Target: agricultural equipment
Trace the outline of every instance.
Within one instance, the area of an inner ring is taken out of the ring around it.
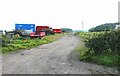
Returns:
[[[53,32],[56,33],[61,33],[62,30],[60,29],[53,29]]]
[[[51,27],[47,26],[37,26],[36,28],[36,32],[45,32],[45,34],[46,36],[52,34],[54,34],[53,29]]]
[[[30,36],[30,33],[35,31],[35,24],[15,24],[15,30],[11,32],[13,32],[15,36],[28,37]]]
[[[35,29],[35,24],[15,24],[15,30],[11,31],[7,31],[5,32],[7,36],[8,34],[12,40],[13,36],[15,36],[20,37],[18,36],[23,37],[37,38],[41,38],[41,37],[56,33],[61,33],[61,29],[52,29],[51,27],[47,26],[36,26],[36,27]]]
[[[36,38],[42,39],[40,38],[44,36],[45,36],[45,32],[41,32],[37,33],[38,32],[34,32],[30,33],[30,38],[33,38],[31,39]]]
[[[35,28],[35,24],[15,24],[15,30],[13,31],[15,36],[19,36],[26,37],[30,36],[30,38],[40,38],[46,35],[46,36],[50,34],[54,34],[53,29],[51,27],[47,26],[36,26],[36,31]]]
[[[15,36],[28,37],[29,37],[31,32],[33,31],[29,30],[14,30],[13,32]]]
[[[30,32],[30,37],[33,38],[40,38],[44,36],[46,36],[50,34],[54,34],[53,30],[51,30],[53,29],[48,26],[36,26],[36,31],[31,33]]]
[[[32,31],[26,30],[15,30],[11,31],[5,31],[5,35],[9,38],[12,39],[14,36],[19,37],[29,37],[30,36],[30,32]]]

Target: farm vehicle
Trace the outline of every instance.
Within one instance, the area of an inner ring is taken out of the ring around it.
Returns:
[[[26,38],[29,37],[33,39],[34,38],[40,38],[41,40],[41,37],[50,35],[50,34],[54,35],[54,32],[52,28],[48,26],[36,26],[36,29],[34,24],[16,24],[15,26],[15,30],[11,31],[5,31],[5,34],[8,35],[9,35],[9,36],[12,40],[13,36],[18,37],[22,37]]]
[[[51,34],[54,35],[54,32],[52,28],[48,26],[37,26],[36,29],[36,33],[43,32],[45,32],[46,37],[47,36]]]
[[[12,31],[5,31],[5,35],[10,39],[13,39],[14,37],[18,38],[21,37],[22,39],[22,37],[26,38],[30,37],[29,33],[30,35],[30,31],[28,30],[14,30]]]
[[[28,30],[14,30],[13,33],[15,36],[28,37],[30,36],[30,32],[32,31]]]
[[[53,32],[56,33],[61,33],[62,31],[62,29],[53,29]]]
[[[34,38],[40,38],[40,39],[45,36],[51,35],[55,35],[53,34],[58,33],[67,32],[66,29],[63,28],[59,29],[52,29],[52,27],[46,26],[35,26],[35,24],[15,24],[15,30],[11,31],[5,31],[6,35],[10,35],[8,36],[12,39],[14,37],[21,37],[28,38],[28,37],[33,39]],[[71,31],[70,28],[69,31]]]

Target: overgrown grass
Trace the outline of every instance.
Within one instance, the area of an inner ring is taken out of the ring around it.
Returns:
[[[97,64],[101,64],[109,66],[113,66],[118,67],[119,65],[118,58],[119,60],[120,56],[116,55],[117,54],[108,53],[104,53],[102,54],[95,54],[90,57],[92,59],[89,59],[93,62],[96,62]]]
[[[37,39],[31,39],[19,40],[15,40],[11,43],[4,47],[2,47],[2,53],[5,54],[10,52],[14,52],[22,49],[28,49],[41,45],[45,44],[56,41],[59,37],[63,36],[63,34],[56,34],[54,35],[46,36],[41,39],[35,38]]]
[[[84,46],[82,48],[78,48],[80,49],[78,50],[80,54],[79,58],[80,58],[81,61],[92,62],[92,63],[96,63],[100,65],[103,65],[111,67],[119,67],[120,65],[120,56],[118,54],[114,53],[109,53],[105,52],[107,53],[96,54],[92,51],[88,50],[90,49]]]
[[[120,56],[118,52],[120,51],[120,49],[117,49],[117,51],[115,51],[112,49],[111,48],[107,50],[101,50],[103,52],[95,52],[100,50],[94,50],[90,48],[94,47],[95,46],[88,47],[84,45],[81,47],[81,45],[78,49],[78,50],[80,53],[80,60],[83,61],[96,63],[102,65],[104,65],[112,67],[119,67],[120,69]],[[95,43],[91,43],[87,40],[91,40],[96,37],[98,38],[102,36],[103,38],[103,36],[106,37],[104,36],[108,37],[106,34],[104,35],[105,32],[100,32],[102,33],[98,32],[97,33],[93,32],[92,33],[88,32],[90,33],[77,33],[78,36],[82,37],[85,43],[85,44],[89,42],[90,44],[95,45],[99,48],[95,48],[97,49],[104,48],[100,46]],[[112,46],[112,43],[107,40],[104,40],[103,42],[106,41],[104,42],[111,43]],[[118,35],[120,34],[117,35],[116,33],[117,36],[116,35],[116,39],[119,39],[117,37],[119,37]],[[102,42],[100,41],[98,40],[97,42]],[[106,44],[103,45],[106,46]],[[115,46],[111,47],[114,48],[114,47]],[[113,33],[112,31],[111,33]]]

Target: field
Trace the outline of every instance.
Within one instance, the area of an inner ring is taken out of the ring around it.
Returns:
[[[101,32],[77,32],[76,35],[81,37],[85,43],[84,47],[83,45],[81,49],[81,46],[78,51],[80,52],[80,60],[83,61],[91,62],[104,65],[109,66],[116,67],[120,67],[120,63],[119,65],[120,59],[120,54],[119,56],[120,52],[120,30],[113,30],[115,31]]]
[[[55,41],[60,37],[64,35],[62,34],[56,34],[54,35],[46,36],[41,39],[37,38],[36,39],[32,39],[28,38],[24,39],[19,38],[14,40],[10,42],[5,35],[4,37],[3,35],[3,39],[4,41],[2,43],[2,53],[5,54],[6,53],[18,51],[22,49],[29,49],[40,45],[49,43]]]

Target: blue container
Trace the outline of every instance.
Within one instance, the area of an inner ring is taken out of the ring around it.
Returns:
[[[35,24],[15,24],[15,30],[32,30],[30,31],[35,32]]]

